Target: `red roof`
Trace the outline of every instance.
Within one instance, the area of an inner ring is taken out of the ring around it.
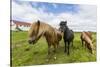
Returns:
[[[20,25],[29,26],[32,24],[30,23],[25,22],[14,20],[12,20],[14,24],[15,23],[16,25]]]

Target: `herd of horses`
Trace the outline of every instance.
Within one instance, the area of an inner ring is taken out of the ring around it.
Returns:
[[[64,52],[66,53],[67,51],[68,56],[70,54],[69,49],[70,49],[70,45],[72,45],[73,47],[74,36],[75,38],[74,33],[71,29],[68,28],[67,21],[61,21],[59,25],[61,27],[58,29],[56,29],[51,26],[50,25],[40,21],[39,19],[38,21],[37,21],[33,23],[32,23],[31,27],[28,32],[28,35],[29,39],[28,40],[29,44],[34,44],[39,40],[41,36],[44,36],[45,37],[48,44],[48,55],[50,55],[51,51],[51,46],[55,47],[54,48],[54,53],[56,53],[56,49],[59,47],[59,43],[62,39],[63,38],[65,46]],[[86,31],[88,32],[83,31],[85,32],[82,32],[80,36],[80,40],[82,41],[82,46],[84,46],[89,49],[89,50],[93,55],[93,45],[92,36],[92,32]]]

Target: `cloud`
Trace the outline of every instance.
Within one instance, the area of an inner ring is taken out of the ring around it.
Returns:
[[[18,4],[18,3],[13,1],[12,4],[12,15],[13,19],[17,20],[26,21],[31,23],[35,21],[40,20],[53,26],[54,27],[58,28],[59,26],[60,21],[65,20],[69,21],[68,22],[68,24],[69,28],[73,29],[75,31],[80,31],[85,30],[89,31],[88,30],[92,31],[96,31],[96,26],[97,18],[96,13],[97,13],[96,9],[97,10],[95,5],[79,5],[79,9],[78,12],[73,14],[73,13],[67,11],[66,13],[64,10],[64,12],[56,14],[52,12],[47,11],[47,8],[46,7],[42,5],[42,6],[37,8],[33,7],[31,7],[33,6],[29,4],[31,3],[24,3]],[[56,7],[57,9],[58,5],[54,4],[52,4],[55,9]],[[34,5],[37,6],[37,4]]]
[[[52,13],[45,12],[46,10],[45,6],[40,6],[42,7],[36,8],[33,7],[29,4],[19,4],[15,2],[13,2],[12,5],[12,13],[13,19],[18,19],[16,18],[20,19],[19,18],[23,20],[21,21],[34,21],[35,19],[35,21],[39,19],[39,20],[46,21],[46,22],[49,21],[54,18],[54,14]]]
[[[52,4],[53,7],[56,8],[58,7],[57,4]]]
[[[12,2],[12,19],[18,19],[16,18],[20,19],[19,18],[24,20],[25,21],[31,21],[33,16],[34,16],[34,18],[38,17],[32,13],[34,12],[35,13],[38,11],[34,10],[33,12],[34,7],[33,9],[29,4],[20,4],[22,5],[15,3],[17,2]]]

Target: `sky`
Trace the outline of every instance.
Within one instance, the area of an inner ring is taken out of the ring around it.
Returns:
[[[95,5],[79,4],[75,4],[59,3],[54,3],[40,2],[26,1],[12,0],[12,20],[16,20],[21,21],[32,23],[38,20],[39,20],[51,25],[52,26],[56,28],[59,28],[59,25],[60,21],[65,21],[66,19],[68,27],[74,31],[92,31],[96,32],[97,20],[97,6]]]

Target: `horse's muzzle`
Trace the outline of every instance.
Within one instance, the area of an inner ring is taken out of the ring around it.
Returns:
[[[32,44],[32,41],[30,40],[27,41],[29,42],[27,43]]]
[[[36,43],[35,39],[34,41],[32,40],[28,40],[28,43],[31,44],[35,44]]]

